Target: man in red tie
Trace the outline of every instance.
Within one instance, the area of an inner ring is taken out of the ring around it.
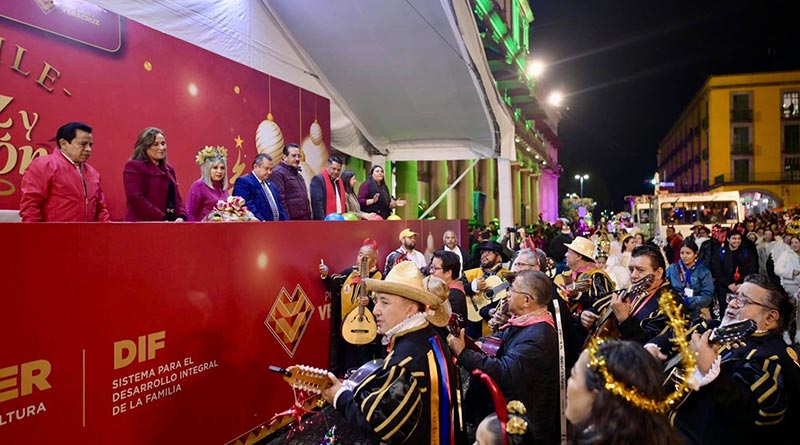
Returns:
[[[329,158],[327,166],[318,174],[312,178],[310,185],[310,196],[311,200],[312,216],[314,220],[324,220],[325,216],[332,213],[346,213],[345,190],[343,182],[340,178],[343,163],[341,159],[335,155]]]

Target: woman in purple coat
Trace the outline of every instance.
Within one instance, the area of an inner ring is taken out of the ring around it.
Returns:
[[[179,189],[175,172],[171,165],[167,164],[166,153],[167,146],[164,132],[158,128],[148,127],[141,131],[137,138],[131,159],[126,163],[123,174],[125,192],[127,199],[127,208],[126,221],[186,221],[186,211]]]
[[[187,211],[188,221],[203,221],[219,200],[226,200],[228,196],[227,159],[227,150],[220,146],[216,147],[206,146],[197,153],[196,162],[201,168],[201,177],[191,185],[187,198]]]

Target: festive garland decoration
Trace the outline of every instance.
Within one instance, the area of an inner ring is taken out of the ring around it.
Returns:
[[[227,159],[227,150],[222,146],[212,147],[214,146],[206,146],[198,152],[196,156],[196,165],[202,166],[206,161],[210,159],[223,158]]]
[[[624,399],[635,406],[644,410],[659,413],[665,413],[690,390],[689,378],[675,379],[675,390],[663,400],[654,400],[640,393],[638,389],[629,387],[625,384],[616,380],[607,367],[605,358],[597,352],[604,339],[593,338],[588,347],[589,360],[588,367],[597,371],[603,376],[605,389],[615,395]],[[659,299],[660,310],[668,317],[668,325],[673,329],[673,337],[671,341],[676,344],[683,357],[681,364],[684,376],[691,376],[696,371],[696,361],[694,353],[690,350],[685,324],[680,305],[675,301],[671,292],[664,292]]]

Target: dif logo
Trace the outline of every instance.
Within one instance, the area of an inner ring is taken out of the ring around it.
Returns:
[[[40,391],[42,391],[52,388],[47,379],[51,371],[51,365],[49,361],[41,359],[3,368],[0,368],[0,402],[4,402],[32,394],[34,387]]]
[[[140,336],[135,340],[127,339],[118,341],[114,343],[114,369],[117,370],[128,366],[135,362],[142,362],[155,359],[157,350],[165,348],[165,331],[161,331]]]

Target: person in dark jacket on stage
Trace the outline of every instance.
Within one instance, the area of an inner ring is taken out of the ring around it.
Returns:
[[[165,134],[162,130],[154,127],[149,127],[142,130],[137,138],[131,158],[126,164],[123,172],[124,186],[127,199],[127,208],[126,221],[186,221],[187,215],[182,196],[180,192],[175,171],[167,161],[167,146]]]
[[[324,220],[327,215],[333,213],[337,213],[342,214],[347,212],[346,191],[345,185],[341,178],[342,161],[339,157],[333,156],[329,158],[327,166],[318,174],[311,179],[310,190],[312,214],[314,220]]]
[[[283,208],[287,211],[290,220],[312,220],[312,214],[309,202],[308,190],[300,168],[301,156],[301,148],[296,144],[290,143],[285,146],[283,150],[283,158],[279,164],[273,168],[271,180],[278,190]]]

